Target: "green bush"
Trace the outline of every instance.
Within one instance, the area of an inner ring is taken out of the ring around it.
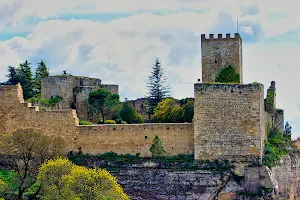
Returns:
[[[144,123],[144,119],[143,119],[142,115],[138,114],[131,105],[130,102],[127,101],[123,103],[119,113],[120,118],[127,122],[128,124],[139,123]]]
[[[151,147],[150,148],[150,152],[152,153],[152,157],[159,157],[164,156],[162,155],[166,153],[166,151],[164,149],[162,140],[156,135],[153,140],[152,143]]]
[[[134,115],[134,118],[133,123],[144,123],[144,119],[142,115],[137,113]]]
[[[265,144],[265,147],[263,159],[263,164],[266,166],[271,167],[269,168],[276,166],[279,162],[281,158],[282,155],[286,155],[290,153],[297,152],[297,148],[293,142],[291,141],[290,137],[284,134],[277,129],[273,127],[272,128],[269,122],[267,124],[267,135],[268,140]]]
[[[79,119],[79,125],[92,125],[93,123],[88,121]]]
[[[57,105],[57,104],[63,100],[63,98],[59,96],[52,96],[51,98],[47,99],[41,98],[40,94],[38,94],[33,97],[27,100],[26,102],[31,103],[38,103],[44,106],[49,107],[53,107]]]
[[[154,114],[153,116],[154,122],[159,123],[180,123],[184,121],[184,109],[178,105],[176,104],[176,100],[172,98],[167,98],[160,102],[154,109]]]
[[[105,120],[105,124],[116,124],[116,121],[114,120]]]
[[[236,72],[236,71],[232,65],[225,65],[218,75],[215,80],[215,82],[228,83],[239,83],[240,81],[240,76],[238,72]]]

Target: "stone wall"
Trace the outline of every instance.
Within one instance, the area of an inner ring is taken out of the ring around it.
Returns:
[[[21,87],[19,84],[15,86],[0,86],[0,133],[9,133],[21,128],[33,128],[47,135],[57,135],[61,137],[67,141],[67,146],[70,151],[75,148],[73,148],[75,136],[75,128],[78,121],[75,110],[44,111],[39,111],[39,107],[34,107],[29,103],[24,103],[23,96],[23,92]]]
[[[81,148],[83,152],[94,154],[104,153],[111,151],[118,153],[118,154],[129,153],[134,155],[138,153],[142,156],[151,156],[150,148],[155,135],[158,135],[163,142],[164,147],[168,155],[187,154],[193,154],[194,145],[193,130],[193,125],[188,123],[183,124],[137,124],[131,125],[127,124],[123,125],[106,125],[84,126],[76,126],[76,133],[77,137],[76,143],[76,147]]]
[[[38,107],[33,107],[28,103],[24,103],[21,86],[19,84],[15,86],[0,86],[0,132],[5,133],[9,133],[21,128],[34,128],[47,135],[57,135],[63,137],[66,141],[69,150],[77,151],[80,146],[83,153],[99,154],[111,151],[121,154],[133,154],[140,153],[141,156],[150,156],[150,146],[155,135],[157,135],[162,139],[168,155],[187,154],[193,154],[194,144],[193,129],[193,125],[188,123],[178,124],[148,124],[126,125],[108,125],[78,126],[78,119],[75,110],[40,111]]]
[[[263,85],[259,84],[240,85],[238,84],[215,84],[202,83],[194,85],[195,106],[194,121],[195,159],[211,160],[218,159],[241,161],[249,161],[253,159],[262,157],[265,137],[264,102],[264,90]]]
[[[201,40],[202,62],[202,76],[203,82],[215,82],[216,77],[220,72],[224,65],[229,64],[233,65],[233,66],[240,75],[240,83],[243,83],[242,55],[242,40],[239,34],[236,33],[234,38],[231,38],[230,34],[226,34],[226,38],[222,38],[222,34],[218,34],[218,38],[214,38],[214,35],[212,34],[209,35],[209,39],[206,39],[204,34],[201,35]]]

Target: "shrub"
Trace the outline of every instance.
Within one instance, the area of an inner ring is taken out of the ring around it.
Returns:
[[[124,200],[130,199],[124,192],[122,187],[118,184],[116,178],[111,175],[107,170],[103,169],[89,169],[85,167],[75,165],[66,159],[59,158],[55,160],[51,160],[44,164],[40,167],[37,180],[42,185],[41,191],[44,199],[117,199]]]
[[[133,122],[136,123],[144,123],[144,119],[142,115],[137,113],[136,113],[134,117],[134,118]]]
[[[236,72],[233,66],[229,65],[225,65],[218,75],[215,80],[215,82],[228,83],[239,83],[240,81],[240,77],[239,73]]]
[[[116,121],[114,120],[107,120],[106,119],[105,124],[116,124]]]
[[[268,140],[265,145],[265,147],[263,159],[263,164],[266,166],[271,167],[269,168],[276,166],[279,162],[281,158],[282,155],[286,155],[290,153],[297,152],[297,148],[289,136],[284,134],[277,129],[273,127],[272,128],[269,122],[267,124],[267,132]]]
[[[151,154],[152,152],[152,157],[160,157],[164,154],[166,153],[166,152],[163,147],[163,144],[159,137],[156,135],[153,140],[150,150]]]
[[[93,123],[88,121],[79,119],[79,125],[92,125]]]
[[[136,123],[144,123],[144,119],[143,119],[142,115],[138,114],[131,105],[130,102],[127,101],[122,104],[122,107],[120,111],[120,117],[124,120],[129,124]]]
[[[44,106],[49,107],[53,107],[57,105],[57,104],[63,100],[63,98],[59,96],[51,96],[51,98],[47,99],[41,98],[40,94],[38,94],[31,98],[26,101],[26,102],[31,103],[38,103]]]
[[[167,98],[158,104],[157,107],[154,108],[154,113],[153,117],[155,122],[160,123],[179,123],[184,121],[184,112],[183,108],[178,105],[176,105],[176,103],[175,99],[171,98]]]

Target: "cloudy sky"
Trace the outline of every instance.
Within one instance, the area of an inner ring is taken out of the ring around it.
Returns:
[[[237,17],[239,21],[239,28],[243,41],[243,62],[245,83],[260,82],[264,84],[266,90],[272,80],[276,81],[277,91],[277,107],[285,109],[285,116],[293,128],[293,138],[300,136],[300,81],[299,77],[300,55],[300,1],[293,0],[197,0],[52,0],[0,0],[0,82],[6,80],[7,66],[15,66],[28,59],[34,68],[41,59],[45,61],[50,70],[51,75],[60,74],[64,70],[74,75],[83,75],[102,79],[103,83],[119,84],[121,100],[125,98],[134,99],[145,95],[146,83],[149,72],[156,57],[160,59],[169,79],[169,83],[172,87],[172,96],[178,98],[193,97],[193,85],[196,80],[201,77],[201,62],[200,35],[212,33],[230,33],[234,34],[237,29]]]

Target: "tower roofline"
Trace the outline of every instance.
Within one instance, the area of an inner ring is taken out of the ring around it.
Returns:
[[[218,41],[223,40],[221,41],[232,40],[230,41],[234,40],[241,41],[242,39],[239,33],[235,33],[233,39],[230,34],[231,33],[226,33],[226,37],[223,37],[223,35],[219,33],[218,35],[217,33],[217,37],[214,37],[214,34],[209,34],[209,38],[206,38],[206,34],[201,34],[201,41],[204,42],[214,41]]]

